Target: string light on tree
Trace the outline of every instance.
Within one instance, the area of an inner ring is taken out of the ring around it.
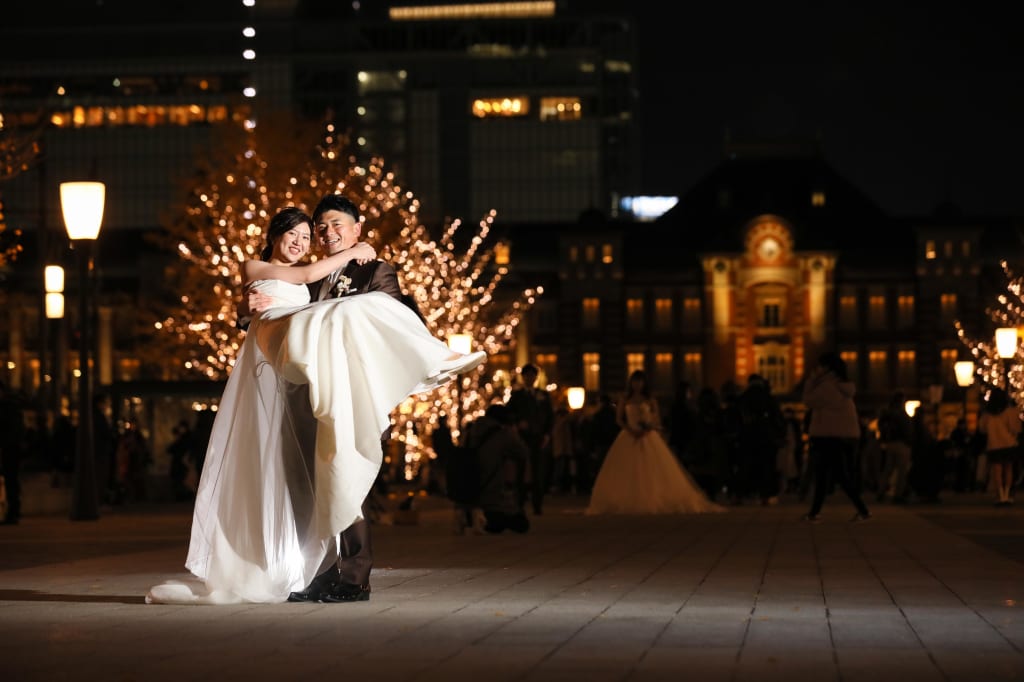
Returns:
[[[1013,355],[1007,359],[1002,358],[996,343],[996,329],[1024,329],[1024,277],[1016,275],[1004,259],[1001,264],[1006,281],[1006,292],[996,296],[996,304],[985,310],[992,323],[991,327],[976,335],[968,332],[959,319],[954,322],[959,340],[967,347],[974,362],[976,378],[989,387],[1006,387],[1014,401],[1024,407],[1024,377],[1021,372],[1024,357],[1019,342],[1013,350]]]

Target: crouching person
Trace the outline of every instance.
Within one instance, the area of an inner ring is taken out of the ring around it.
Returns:
[[[529,460],[529,449],[518,433],[514,415],[505,405],[496,403],[489,406],[484,414],[474,422],[468,435],[469,445],[478,451],[480,483],[478,501],[478,508],[483,513],[473,520],[475,529],[493,533],[500,533],[507,529],[515,532],[524,533],[529,529],[529,522],[519,501],[517,486],[519,475]]]

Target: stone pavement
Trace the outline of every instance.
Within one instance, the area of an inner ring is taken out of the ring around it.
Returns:
[[[853,510],[840,494],[828,500],[819,525],[799,521],[805,507],[789,500],[775,507],[735,506],[723,514],[644,518],[583,516],[581,497],[556,497],[526,535],[455,536],[444,500],[420,497],[417,525],[376,525],[372,599],[366,603],[209,606],[145,605],[143,596],[151,585],[183,575],[190,517],[190,505],[104,509],[99,521],[72,522],[62,515],[29,516],[18,526],[0,526],[0,681],[131,681],[339,679],[441,681],[837,680],[842,682],[1020,680],[1024,671],[1024,509],[992,509],[984,496],[964,496],[936,506],[875,506],[871,522],[849,523]]]

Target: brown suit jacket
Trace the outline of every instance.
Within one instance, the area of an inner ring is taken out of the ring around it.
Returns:
[[[350,292],[346,296],[378,291],[386,293],[409,307],[423,320],[423,316],[419,310],[413,297],[402,292],[396,270],[386,262],[378,259],[361,264],[351,260],[341,273],[351,279]],[[312,301],[319,300],[323,279],[310,285]]]

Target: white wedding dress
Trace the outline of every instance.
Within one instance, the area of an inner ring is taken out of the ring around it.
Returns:
[[[672,514],[717,512],[726,511],[724,507],[709,500],[703,491],[682,466],[657,430],[648,430],[644,435],[637,437],[623,429],[612,443],[601,466],[592,489],[590,501],[585,513],[589,515],[612,514]],[[627,423],[634,429],[654,422],[653,412],[647,400],[640,402],[629,402],[624,406]]]
[[[330,540],[361,517],[361,507],[381,467],[381,436],[390,424],[390,414],[406,397],[432,390],[481,364],[487,357],[483,351],[455,358],[446,344],[432,335],[413,311],[384,292],[375,292],[311,303],[307,286],[266,279],[253,285],[275,299],[275,306],[253,319],[218,407],[197,492],[186,566],[196,579],[166,582],[149,590],[147,603],[196,603],[283,602],[290,592],[304,589],[320,571]]]

